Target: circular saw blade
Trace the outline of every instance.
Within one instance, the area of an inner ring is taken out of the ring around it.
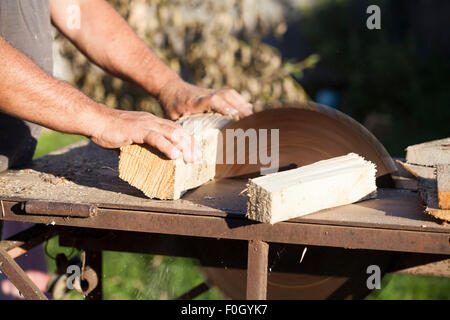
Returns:
[[[260,129],[266,129],[269,134],[267,139],[267,148],[258,147],[258,154],[270,155],[271,145],[270,132],[274,129],[279,129],[279,167],[300,166],[307,165],[322,160],[344,155],[353,152],[376,164],[377,170],[377,181],[381,181],[395,171],[395,165],[383,145],[364,127],[352,118],[337,110],[310,102],[285,103],[282,108],[268,109],[257,113],[231,124],[222,130],[223,149],[225,154],[233,152],[236,157],[238,143],[233,142],[234,146],[227,145],[227,129],[241,129],[245,132],[249,130],[255,130],[259,140]],[[246,144],[245,163],[240,164],[236,160],[227,162],[225,156],[221,164],[216,165],[216,178],[233,177],[259,175],[260,169],[270,166],[259,161],[262,157],[258,156],[257,163],[249,163],[249,146]]]
[[[237,155],[237,144],[235,140],[233,147],[227,146],[226,129],[256,130],[259,139],[259,129],[279,129],[279,165],[280,171],[293,166],[301,166],[353,152],[376,164],[377,170],[377,187],[392,187],[391,175],[396,169],[394,163],[382,144],[367,129],[350,117],[332,108],[305,101],[293,103],[282,103],[276,107],[268,105],[267,109],[231,124],[222,130],[222,142],[226,153],[233,152]],[[364,252],[310,246],[307,259],[311,263],[310,270],[302,268],[293,273],[277,272],[276,268],[269,273],[267,294],[269,299],[360,299],[369,293],[364,281],[365,274],[361,272],[369,262],[385,267],[390,264],[392,257],[389,253],[381,252],[376,258]],[[215,284],[229,297],[236,299],[245,299],[246,270],[203,266],[203,270],[211,283]],[[216,165],[216,179],[231,177],[246,179],[253,176],[259,176],[261,167],[268,167],[258,159],[257,163],[249,163],[249,150],[247,145],[245,163],[240,164],[236,162],[228,164],[224,163]],[[271,244],[271,256],[280,256],[278,263],[297,264],[300,251],[297,246],[277,244]],[[257,151],[269,156],[271,148],[270,138],[267,138],[267,149]],[[227,256],[225,252],[219,256]],[[225,267],[227,261],[222,261]],[[330,259],[334,263],[329,265]],[[225,162],[226,156],[221,161]],[[284,253],[281,257],[280,252]]]

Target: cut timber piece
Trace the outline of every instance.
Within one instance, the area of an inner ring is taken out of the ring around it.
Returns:
[[[437,179],[427,179],[419,178],[418,181],[419,182],[418,187],[419,194],[422,200],[425,205],[425,212],[434,217],[443,220],[450,222],[450,210],[440,208],[439,205],[438,193],[437,184]]]
[[[368,198],[376,191],[376,169],[374,164],[353,153],[347,155],[317,162],[313,164],[294,169],[255,178],[250,180],[248,184],[248,202],[247,217],[250,219],[271,224],[301,216],[324,209],[352,203]]]
[[[438,165],[436,169],[437,181],[437,187],[439,204],[439,208],[444,209],[450,209],[450,165]]]
[[[415,178],[406,178],[402,176],[394,176],[393,174],[392,178],[394,182],[396,190],[397,189],[402,189],[413,190],[417,190],[418,188],[418,180]]]
[[[416,165],[402,162],[398,160],[395,161],[399,164],[407,171],[417,178],[430,179],[435,179],[436,177],[436,171],[435,167],[429,167],[420,165]]]
[[[406,149],[407,153],[406,157],[406,161],[410,164],[414,164],[426,166],[434,166],[440,164],[450,164],[450,137],[447,138],[410,146]]]
[[[122,147],[120,151],[119,170],[119,177],[140,190],[146,195],[151,198],[164,199],[179,199],[184,192],[188,190],[199,186],[214,178],[215,171],[219,131],[226,125],[232,121],[231,117],[211,113],[209,114],[199,114],[181,118],[177,122],[181,124],[185,130],[195,137],[201,147],[202,159],[194,163],[186,163],[182,158],[175,160],[171,160],[167,158],[155,149],[146,145],[133,145]]]
[[[442,209],[439,208],[438,202],[438,198],[436,190],[426,189],[420,189],[420,195],[423,201],[426,205],[425,211],[430,215],[434,217],[445,221],[450,222],[450,210]]]

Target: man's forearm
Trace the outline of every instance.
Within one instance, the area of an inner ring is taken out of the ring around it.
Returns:
[[[84,53],[95,63],[105,70],[124,79],[132,81],[145,89],[154,96],[158,96],[161,89],[166,83],[174,79],[179,79],[178,75],[161,61],[135,33],[121,16],[104,0],[51,0],[51,6],[52,20],[55,26],[64,34]],[[80,29],[72,28],[67,24],[68,18],[67,8],[71,5],[79,5],[81,16]]]
[[[20,52],[8,44],[4,39],[0,37],[0,56],[2,60],[0,67],[0,79],[2,86],[0,90],[0,111],[25,120],[36,123],[55,130],[67,133],[80,134],[90,137],[103,129],[92,124],[109,113],[109,108],[93,101],[71,86],[52,77],[46,73]]]

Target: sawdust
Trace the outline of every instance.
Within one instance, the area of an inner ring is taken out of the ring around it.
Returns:
[[[42,181],[50,183],[54,185],[62,184],[66,184],[69,183],[69,179],[63,176],[56,176],[52,174],[46,173],[39,173],[39,177]]]

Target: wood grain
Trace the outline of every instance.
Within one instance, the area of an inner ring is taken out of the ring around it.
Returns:
[[[248,206],[247,215],[250,219],[271,224],[301,216],[324,209],[352,203],[364,199],[376,191],[375,177],[376,171],[374,164],[353,153],[347,155],[317,162],[313,164],[294,169],[268,175],[249,180],[248,188]]]
[[[424,143],[410,146],[406,149],[407,153],[406,157],[406,161],[411,164],[415,164],[425,166],[434,166],[440,164],[450,164],[450,137],[448,138],[442,139]]]
[[[167,158],[157,150],[147,145],[132,145],[120,148],[119,167],[119,177],[123,180],[142,191],[145,195],[151,198],[164,199],[179,199],[182,195],[186,191],[199,186],[214,178],[216,162],[218,140],[218,136],[221,128],[232,121],[232,118],[216,114],[199,114],[183,118],[178,121],[184,129],[196,138],[201,148],[202,158],[194,163],[187,163],[181,158],[175,160],[171,160]]]
[[[450,165],[438,165],[436,169],[438,194],[439,208],[444,209],[450,209]]]

